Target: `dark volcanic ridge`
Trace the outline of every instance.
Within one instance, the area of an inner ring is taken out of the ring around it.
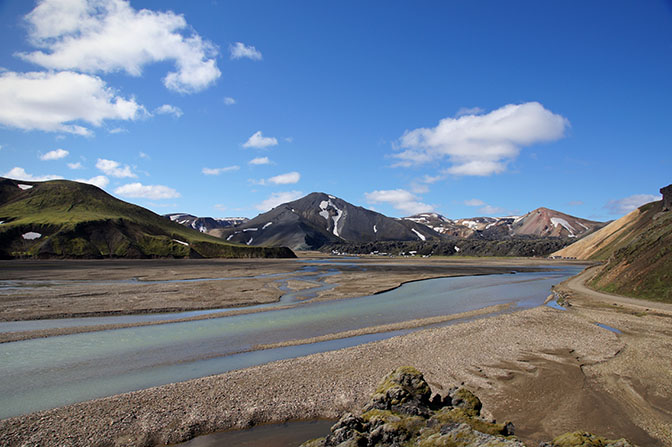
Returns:
[[[222,225],[210,218],[198,218],[188,215],[170,215],[171,219],[208,233],[219,236],[229,241],[252,246],[259,245],[284,245],[297,250],[334,248],[338,244],[369,246],[375,243],[407,242],[412,246],[430,246],[434,243],[444,241],[454,242],[462,239],[496,241],[511,240],[504,247],[522,246],[518,248],[493,248],[494,244],[466,244],[466,250],[473,254],[486,255],[490,253],[538,253],[547,254],[593,232],[605,224],[578,218],[542,207],[522,216],[506,217],[480,217],[452,220],[435,213],[424,213],[400,219],[390,217],[349,203],[332,195],[321,193],[312,193],[298,200],[283,204],[250,220],[233,226]],[[532,246],[529,239],[540,239],[540,243]],[[383,244],[369,251],[386,250]],[[445,244],[440,253],[451,254]],[[555,237],[563,242],[548,242]],[[474,246],[486,247],[475,252]],[[366,249],[358,249],[353,252],[362,253]]]
[[[230,241],[253,245],[260,244],[269,245],[282,244],[294,249],[317,249],[327,244],[351,241],[361,242],[384,241],[406,241],[440,239],[441,235],[424,225],[409,221],[391,218],[370,210],[353,205],[337,197],[323,193],[312,193],[298,200],[280,205],[235,228],[223,232],[222,236]]]

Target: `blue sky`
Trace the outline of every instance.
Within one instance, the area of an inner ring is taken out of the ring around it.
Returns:
[[[113,195],[161,213],[186,212],[201,216],[253,216],[279,203],[319,190],[395,217],[433,210],[451,218],[520,214],[541,206],[596,220],[614,219],[643,202],[657,199],[659,188],[672,182],[672,4],[668,1],[526,1],[320,2],[236,1],[4,0],[0,6],[0,174],[26,180],[59,177],[94,182]]]

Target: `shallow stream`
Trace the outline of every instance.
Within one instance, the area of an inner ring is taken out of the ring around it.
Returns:
[[[179,322],[52,337],[0,344],[0,419],[76,402],[252,366],[276,360],[342,348],[393,336],[404,332],[396,331],[265,350],[253,350],[256,345],[303,339],[356,329],[423,318],[460,313],[504,303],[515,303],[519,309],[542,305],[552,286],[579,272],[581,267],[564,267],[541,272],[443,278],[414,282],[381,294],[356,298],[306,303],[291,309],[267,309],[263,312],[184,322]]]

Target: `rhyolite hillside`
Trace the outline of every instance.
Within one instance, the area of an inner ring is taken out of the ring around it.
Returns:
[[[589,236],[555,253],[555,256],[604,261],[603,265],[588,285],[597,289],[618,294],[660,301],[672,302],[672,202],[672,185],[661,189],[663,200],[646,204]]]
[[[165,257],[189,258],[212,257],[295,257],[294,253],[287,248],[248,247],[229,243],[175,223],[144,208],[117,199],[95,186],[71,181],[61,180],[42,182],[31,182],[0,178],[0,258],[92,258],[109,257],[132,258]]]
[[[460,238],[473,238],[493,240],[500,240],[519,236],[573,238],[579,239],[604,226],[604,223],[580,218],[547,208],[542,207],[520,216],[494,217],[478,217],[452,220],[436,213],[423,213],[403,218],[408,220],[426,225],[442,235]]]

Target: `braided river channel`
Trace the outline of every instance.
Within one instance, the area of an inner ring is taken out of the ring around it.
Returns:
[[[225,372],[278,360],[338,349],[403,334],[411,330],[397,330],[357,336],[348,336],[312,343],[301,343],[305,339],[412,320],[462,313],[511,302],[508,312],[542,305],[554,285],[580,272],[581,266],[552,266],[545,271],[513,273],[431,279],[404,284],[399,288],[375,295],[327,301],[297,301],[297,292],[288,292],[280,303],[296,303],[292,308],[276,304],[256,306],[255,312],[190,321],[176,322],[33,339],[0,344],[0,419],[106,396]],[[196,313],[183,313],[140,316],[123,316],[0,323],[0,332],[34,329],[179,319]],[[319,281],[326,275],[339,275],[335,269],[312,277],[316,287],[300,292],[302,299],[333,285]],[[295,340],[292,346],[258,349],[262,345]],[[304,273],[310,276],[311,270],[304,268]]]

